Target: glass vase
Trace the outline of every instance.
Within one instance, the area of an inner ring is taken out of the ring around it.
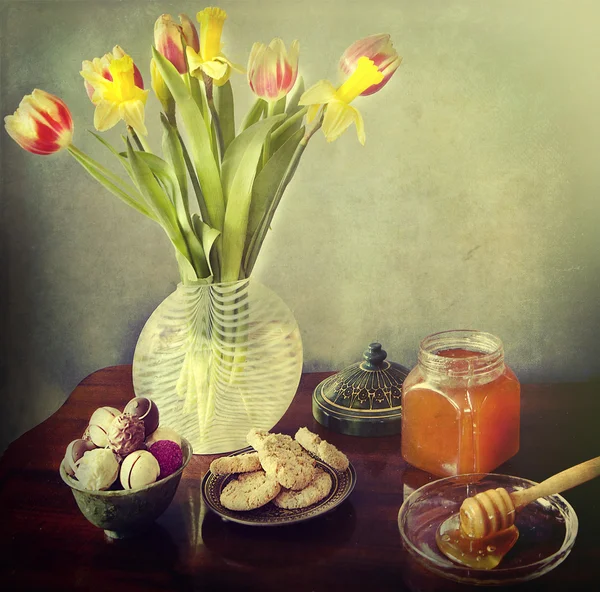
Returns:
[[[156,402],[160,415],[160,425],[172,428],[191,443],[194,454],[212,454],[232,451],[247,446],[246,435],[253,428],[270,430],[284,414],[296,393],[302,370],[302,343],[297,323],[287,305],[272,291],[251,277],[237,282],[196,285],[180,285],[157,308],[143,327],[135,349],[133,363],[133,383],[136,396],[146,397]]]

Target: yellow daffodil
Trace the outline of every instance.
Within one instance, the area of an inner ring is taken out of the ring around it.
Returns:
[[[345,75],[349,75],[355,70],[358,60],[364,56],[372,60],[384,77],[380,83],[372,86],[360,94],[366,96],[379,91],[390,79],[401,63],[402,59],[394,48],[389,34],[378,34],[366,37],[357,41],[347,48],[340,60],[339,65],[340,69]]]
[[[134,64],[132,58],[126,54],[122,57],[109,59],[108,68],[109,77],[97,72],[84,69],[80,73],[85,80],[91,85],[94,90],[92,97],[92,101],[96,106],[94,117],[94,126],[99,131],[104,131],[113,127],[121,118],[138,133],[144,135],[148,135],[144,122],[144,110],[148,92],[136,85]]]
[[[230,62],[222,53],[221,35],[227,15],[224,10],[214,7],[209,7],[197,13],[197,19],[200,25],[200,47],[198,52],[188,45],[186,49],[190,74],[200,78],[203,73],[212,79],[217,86],[222,86],[228,81],[232,70],[243,72],[241,67]]]
[[[328,142],[334,141],[354,122],[356,126],[358,138],[361,144],[365,144],[365,135],[363,119],[358,110],[349,104],[369,87],[382,81],[384,76],[378,69],[372,60],[362,56],[357,63],[357,67],[348,79],[337,89],[328,80],[322,80],[318,82],[301,96],[299,105],[310,105],[307,116],[309,122],[316,116],[323,105],[325,110],[322,128]]]

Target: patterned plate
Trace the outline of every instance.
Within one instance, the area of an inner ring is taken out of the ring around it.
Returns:
[[[233,477],[232,475],[216,475],[209,471],[205,474],[202,483],[202,493],[205,503],[216,513],[226,520],[248,525],[261,526],[273,526],[296,523],[319,516],[337,507],[350,495],[356,485],[356,473],[352,464],[343,472],[336,471],[315,457],[318,468],[324,469],[332,478],[332,487],[328,495],[320,501],[305,508],[290,510],[279,508],[271,503],[251,511],[244,512],[228,510],[220,502],[220,495],[222,490]],[[234,456],[254,451],[253,447],[248,447],[230,454]]]

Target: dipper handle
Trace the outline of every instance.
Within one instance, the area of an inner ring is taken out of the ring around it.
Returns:
[[[530,488],[511,493],[510,495],[516,510],[541,497],[565,491],[590,480],[600,475],[600,456],[579,464],[557,474]]]

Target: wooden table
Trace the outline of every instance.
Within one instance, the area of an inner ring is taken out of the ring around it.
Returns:
[[[201,480],[214,456],[194,456],[186,469],[173,503],[144,537],[111,541],[84,519],[57,471],[67,444],[82,433],[93,410],[105,404],[122,408],[133,395],[130,366],[118,366],[99,370],[82,381],[62,407],[53,416],[12,443],[0,461],[0,563],[3,590],[129,590],[307,590],[461,590],[465,588],[423,573],[403,551],[396,518],[405,494],[431,479],[427,474],[406,465],[400,455],[400,436],[366,439],[330,433],[311,418],[311,393],[327,373],[303,374],[299,390],[288,412],[274,430],[290,434],[303,424],[346,452],[357,471],[358,483],[350,498],[330,513],[303,523],[281,527],[257,528],[226,522],[203,506],[200,490]],[[539,481],[558,471],[600,454],[600,381],[584,383],[523,385],[522,394],[522,440],[519,454],[497,470]],[[573,590],[596,589],[600,570],[600,478],[565,493],[580,518],[579,532],[574,549],[566,561],[549,574],[517,588],[524,591]]]

